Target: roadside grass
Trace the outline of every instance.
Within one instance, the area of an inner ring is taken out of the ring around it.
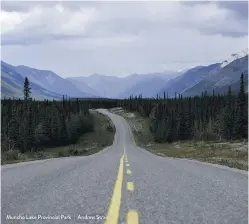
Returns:
[[[37,160],[55,158],[61,157],[78,156],[85,156],[93,154],[98,152],[108,146],[112,145],[114,139],[115,131],[115,127],[112,123],[110,119],[106,116],[96,111],[90,111],[93,117],[94,127],[94,131],[92,132],[86,133],[80,137],[76,144],[62,146],[49,148],[45,148],[41,151],[37,152],[21,153],[17,150],[6,152],[2,152],[1,159],[1,165]]]
[[[137,113],[133,113],[125,111],[121,108],[116,108],[109,110],[112,112],[118,114],[122,116],[127,120],[131,127],[133,132],[135,141],[137,145],[148,150],[149,151],[160,156],[164,156],[178,158],[183,158],[192,159],[200,161],[223,165],[244,170],[248,170],[248,142],[240,142],[236,141],[230,142],[198,141],[182,141],[171,143],[158,143],[154,142],[154,138],[149,128],[150,124],[149,118],[145,118]]]

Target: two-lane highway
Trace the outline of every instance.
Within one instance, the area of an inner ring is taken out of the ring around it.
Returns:
[[[137,147],[134,142],[132,133],[128,124],[122,117],[110,113],[105,110],[98,110],[111,118],[116,127],[116,133],[113,145],[96,154],[85,157],[78,157],[62,158],[9,165],[2,166],[2,195],[1,199],[2,205],[1,223],[100,223],[111,224],[124,223],[135,224],[139,223],[154,224],[193,223],[200,224],[204,223],[217,224],[248,224],[248,179],[247,172],[240,171],[218,166],[193,161],[161,157],[154,155],[143,149]]]

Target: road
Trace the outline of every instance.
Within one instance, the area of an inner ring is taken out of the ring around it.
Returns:
[[[110,113],[105,110],[99,110],[111,118],[116,127],[115,139],[113,145],[96,154],[85,157],[74,157],[53,159],[2,166],[2,195],[1,200],[2,206],[1,223],[101,223],[110,224],[123,223],[134,224],[138,223],[145,224],[200,224],[204,223],[213,224],[248,224],[248,179],[247,172],[194,161],[160,157],[135,146],[132,133],[127,122],[121,117]]]

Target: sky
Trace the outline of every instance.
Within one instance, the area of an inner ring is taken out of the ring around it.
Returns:
[[[248,47],[248,1],[241,2],[237,1],[221,2],[208,1],[204,2],[180,2],[176,1],[156,2],[67,2],[38,2],[2,1],[0,18],[1,24],[1,56],[2,60],[13,65],[24,65],[40,69],[51,70],[63,77],[89,76],[94,73],[117,76],[125,76],[135,73],[149,73],[170,70],[178,71],[200,65],[206,65],[223,61],[233,53],[237,53]]]

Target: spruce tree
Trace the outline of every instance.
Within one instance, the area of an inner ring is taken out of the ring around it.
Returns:
[[[179,137],[180,139],[178,140],[187,140],[189,137],[189,132],[188,119],[187,112],[184,110],[183,103],[181,103],[180,112],[179,129]]]
[[[222,125],[222,132],[223,138],[230,140],[231,140],[232,136],[232,134],[234,123],[233,111],[232,104],[232,96],[231,87],[229,87],[227,98],[227,100],[223,115],[222,120],[223,118]]]
[[[188,102],[188,110],[186,114],[186,118],[187,130],[186,130],[188,134],[188,138],[192,139],[193,135],[193,116],[191,97],[189,97]]]
[[[31,91],[30,85],[29,81],[27,77],[25,77],[24,84],[24,89],[23,90],[24,94],[24,98],[25,100],[29,100],[30,99]]]
[[[244,87],[244,76],[242,72],[241,76],[240,81],[240,89],[239,93],[237,97],[236,104],[236,119],[234,131],[235,138],[247,138],[248,122],[248,116],[246,106],[247,108],[245,92]]]

